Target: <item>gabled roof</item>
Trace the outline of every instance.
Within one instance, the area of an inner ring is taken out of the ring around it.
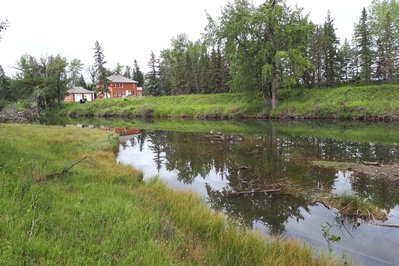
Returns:
[[[67,92],[71,94],[81,93],[85,94],[89,93],[93,93],[95,92],[82,88],[84,87],[77,86],[67,91]]]
[[[138,83],[138,82],[133,80],[120,75],[112,75],[108,77],[107,76],[107,80],[113,83]]]

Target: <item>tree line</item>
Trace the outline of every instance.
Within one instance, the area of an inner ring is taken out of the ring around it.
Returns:
[[[94,48],[94,64],[90,65],[85,68],[80,59],[74,59],[70,61],[60,55],[52,56],[42,56],[39,58],[29,55],[23,55],[17,62],[15,68],[17,71],[16,75],[12,78],[7,77],[2,67],[0,65],[0,111],[7,103],[20,101],[28,107],[35,105],[43,109],[52,106],[59,105],[67,93],[67,90],[76,86],[80,86],[88,90],[97,91],[96,85],[99,83],[103,84],[107,84],[106,78],[113,74],[118,74],[138,81],[138,86],[143,86],[144,80],[144,75],[135,59],[132,66],[123,66],[118,63],[114,69],[110,69],[105,67],[106,62],[104,53],[97,40]],[[86,81],[83,75],[84,70],[90,78],[89,82]],[[107,90],[107,86],[104,87],[99,90]],[[2,25],[0,31],[6,29]]]
[[[328,11],[324,22],[320,24],[313,23],[300,7],[288,7],[283,0],[266,0],[263,4],[256,6],[248,0],[236,0],[226,5],[217,20],[207,14],[208,21],[202,39],[192,42],[186,34],[180,34],[171,39],[170,47],[159,52],[159,58],[151,51],[148,67],[149,71],[144,75],[135,59],[132,66],[123,66],[118,63],[114,69],[107,68],[104,52],[97,41],[94,45],[94,64],[85,68],[78,58],[69,62],[60,55],[37,58],[27,55],[22,56],[17,64],[18,73],[14,79],[7,78],[0,66],[0,95],[2,100],[32,99],[43,107],[54,104],[60,101],[68,88],[78,85],[94,91],[98,83],[106,84],[106,77],[112,74],[119,74],[139,82],[139,86],[143,86],[145,95],[168,95],[231,92],[261,93],[270,107],[275,108],[277,104],[278,92],[281,88],[290,89],[305,87],[315,87],[334,86],[346,83],[359,84],[367,84],[371,82],[397,82],[399,77],[399,3],[395,0],[373,0],[370,6],[363,8],[355,25],[352,39],[341,42],[337,36],[333,15]],[[0,33],[8,26],[8,21],[0,21]],[[90,78],[88,82],[82,77],[84,69]],[[106,91],[108,87],[104,86],[101,90]]]
[[[283,0],[268,0],[257,7],[247,0],[235,0],[224,7],[219,18],[214,19],[208,15],[208,24],[201,40],[191,42],[185,34],[180,34],[171,40],[171,47],[161,51],[158,59],[152,53],[150,63],[152,67],[146,79],[146,84],[153,84],[144,91],[150,95],[168,95],[192,93],[212,93],[232,91],[261,92],[270,106],[274,108],[277,103],[277,91],[282,88],[315,87],[333,86],[345,83],[362,84],[373,82],[398,82],[399,52],[399,3],[395,0],[373,0],[370,6],[359,12],[359,20],[354,26],[353,39],[341,42],[337,36],[333,15],[329,11],[323,24],[312,23],[308,16],[303,14],[303,9],[298,7],[288,7]]]

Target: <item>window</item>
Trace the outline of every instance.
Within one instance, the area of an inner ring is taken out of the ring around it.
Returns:
[[[118,96],[121,96],[121,91],[118,91]]]
[[[119,83],[118,83],[118,87],[119,89],[121,84]]]
[[[116,88],[116,84],[114,82],[113,84],[113,88]]]
[[[116,90],[113,91],[113,96],[116,96],[117,94]]]
[[[121,88],[123,88],[123,82],[121,85]]]

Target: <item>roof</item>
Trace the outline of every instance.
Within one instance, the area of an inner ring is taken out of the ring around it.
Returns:
[[[112,75],[108,77],[107,76],[107,80],[113,83],[138,83],[137,81],[130,79],[120,75]]]
[[[74,87],[66,92],[68,92],[68,93],[72,94],[81,93],[85,94],[86,93],[93,93],[95,92],[82,88],[84,87],[76,86],[78,87]]]

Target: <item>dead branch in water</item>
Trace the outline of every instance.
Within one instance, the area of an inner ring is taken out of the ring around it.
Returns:
[[[399,225],[393,224],[375,224],[375,225],[383,227],[384,227],[399,228]]]

